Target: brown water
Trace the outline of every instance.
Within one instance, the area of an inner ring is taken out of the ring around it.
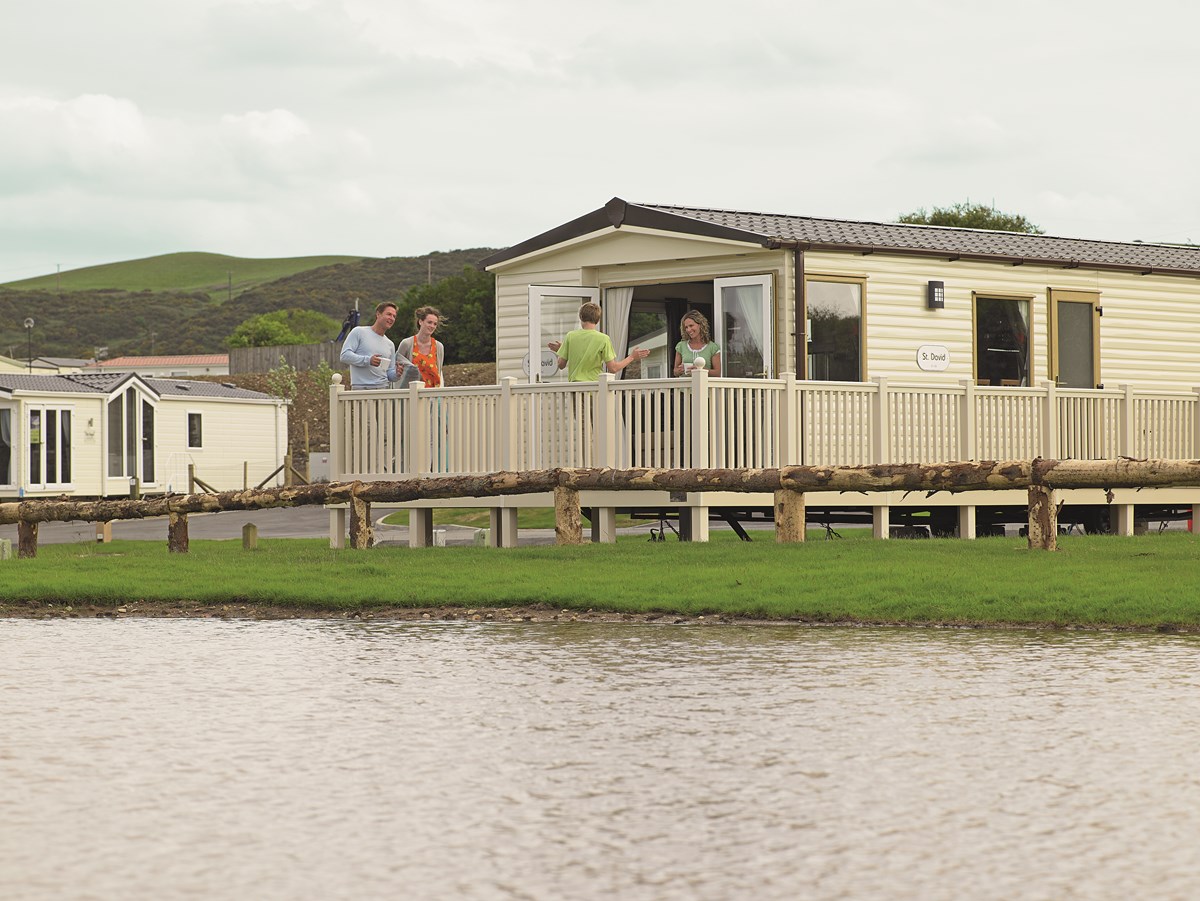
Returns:
[[[1200,893],[1198,758],[1200,735],[1200,641],[1189,637],[712,626],[401,624],[126,620],[118,621],[0,621],[0,896],[7,899],[364,898],[872,899],[1189,898]]]

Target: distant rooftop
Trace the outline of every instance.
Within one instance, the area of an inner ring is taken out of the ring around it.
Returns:
[[[91,394],[108,394],[127,381],[138,379],[159,396],[183,396],[244,399],[275,400],[270,394],[239,388],[231,384],[208,381],[196,381],[179,378],[145,378],[122,372],[96,372],[59,375],[33,375],[0,372],[0,394],[11,395],[14,391],[32,392]]]
[[[123,356],[88,364],[89,368],[93,367],[102,369],[129,368],[141,366],[215,366],[228,365],[229,359],[228,354],[196,354],[191,355],[131,356]]]

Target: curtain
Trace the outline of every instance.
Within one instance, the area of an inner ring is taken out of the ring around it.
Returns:
[[[604,312],[604,331],[610,336],[618,360],[624,358],[628,354],[629,324],[634,287],[621,287],[605,289]]]
[[[763,300],[761,287],[757,285],[749,285],[722,289],[727,292],[725,299],[729,300],[727,311],[733,313],[738,325],[747,329],[751,345],[760,358],[760,365],[765,365],[764,339],[761,306]]]

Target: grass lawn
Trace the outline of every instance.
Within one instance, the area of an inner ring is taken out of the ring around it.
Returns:
[[[94,266],[8,283],[7,288],[69,292],[102,289],[117,289],[127,291],[205,291],[220,299],[225,297],[231,278],[235,295],[257,285],[318,267],[360,260],[352,256],[323,256],[265,259],[242,258],[202,252],[182,252],[129,261]]]
[[[110,544],[44,545],[35,559],[0,561],[5,589],[0,614],[24,615],[55,606],[173,605],[187,609],[226,604],[269,606],[299,612],[376,612],[394,608],[543,606],[554,611],[600,610],[639,615],[713,616],[824,622],[1031,625],[1155,629],[1200,629],[1200,541],[1183,531],[1136,537],[1063,536],[1057,552],[1029,551],[1024,539],[885,541],[846,539],[825,542],[815,530],[806,544],[776,545],[767,531],[748,544],[721,532],[710,543],[650,542],[635,536],[614,545],[437,548],[377,547],[367,551],[331,550],[324,540],[267,540],[248,552],[236,541],[193,541],[188,555],[170,555],[161,542],[116,541]]]

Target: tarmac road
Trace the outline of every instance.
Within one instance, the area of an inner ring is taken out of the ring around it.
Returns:
[[[253,511],[228,511],[216,513],[188,514],[188,534],[190,540],[240,540],[243,524],[253,523],[257,526],[259,539],[302,538],[329,538],[329,513],[321,506],[303,506],[290,508],[270,508]],[[94,542],[96,538],[96,525],[86,522],[48,522],[39,525],[38,544]],[[114,521],[111,525],[113,539],[157,541],[167,542],[167,517],[155,517],[146,519]],[[380,544],[407,544],[407,527],[383,526],[377,518],[374,526],[376,542]],[[447,545],[461,545],[474,543],[476,529],[467,526],[439,525],[437,529],[445,529]],[[522,545],[554,544],[554,529],[521,529],[518,542]],[[622,534],[644,535],[649,540],[651,528],[658,524],[649,520],[639,526],[620,530]],[[0,525],[0,539],[10,539],[15,550],[18,542],[17,525]],[[709,525],[712,530],[728,528],[724,523],[713,521]],[[677,540],[675,535],[668,533],[669,540]],[[585,521],[584,530],[586,539],[588,527]]]
[[[259,538],[327,538],[329,528],[329,514],[323,507],[295,507],[291,508],[271,508],[253,511],[229,511],[217,513],[190,514],[188,518],[188,539],[200,540],[221,539],[240,539],[243,525],[251,522],[257,526]],[[112,538],[117,539],[167,541],[167,517],[116,521],[112,523]],[[86,522],[50,523],[39,524],[38,543],[75,543],[95,540],[96,526]],[[0,525],[0,539],[11,539],[15,551],[17,543],[17,525]]]

